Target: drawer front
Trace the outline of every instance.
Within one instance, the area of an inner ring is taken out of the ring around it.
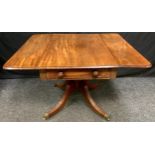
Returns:
[[[86,69],[80,69],[82,70],[76,69],[72,69],[74,70],[70,69],[70,70],[65,69],[63,70],[41,70],[40,73],[40,78],[43,80],[61,79],[68,80],[83,80],[100,79],[111,79],[116,78],[116,69],[100,69],[96,70]]]

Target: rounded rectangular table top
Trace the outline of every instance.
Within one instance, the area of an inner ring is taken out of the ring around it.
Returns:
[[[30,37],[24,45],[7,61],[3,67],[4,69],[17,70],[30,70],[55,69],[87,69],[112,68],[127,67],[146,68],[151,67],[150,62],[143,57],[143,56],[118,34],[37,34]]]

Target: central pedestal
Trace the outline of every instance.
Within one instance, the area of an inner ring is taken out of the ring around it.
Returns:
[[[88,83],[90,82],[86,81],[82,80],[82,81],[71,80],[69,81],[65,81],[65,83],[61,84],[55,84],[55,86],[60,88],[64,90],[64,93],[60,101],[48,112],[44,114],[43,118],[46,119],[47,119],[54,115],[58,112],[65,106],[66,102],[71,94],[75,91],[77,90],[81,92],[85,98],[88,104],[92,109],[94,111],[98,114],[103,117],[107,120],[111,120],[109,119],[109,115],[101,108],[97,105],[91,96],[89,92],[89,90],[94,89],[96,88],[96,84]]]

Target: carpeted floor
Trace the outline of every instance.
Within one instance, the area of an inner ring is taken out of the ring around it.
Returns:
[[[91,93],[97,103],[102,107],[109,113],[111,114],[111,121],[117,122],[120,121],[155,121],[155,78],[117,78],[119,79],[112,80],[98,81],[99,85],[97,89],[92,91]],[[42,81],[38,79],[10,79],[6,80],[0,80],[0,121],[16,121],[33,122],[44,121],[41,116],[51,107],[58,101],[63,92],[57,88],[54,88],[53,85],[56,81]],[[88,121],[99,122],[105,121],[105,120],[93,112],[89,108],[85,103],[83,98],[78,92],[72,95],[65,108],[55,116],[48,120],[52,122],[73,122],[78,121],[83,122]]]

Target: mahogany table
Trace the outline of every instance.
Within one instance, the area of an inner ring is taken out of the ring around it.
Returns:
[[[40,78],[43,80],[50,80],[61,79],[67,82],[61,84],[54,85],[64,90],[64,94],[60,101],[47,113],[45,113],[44,117],[46,120],[63,108],[68,98],[74,90],[79,90],[83,95],[90,106],[93,110],[106,119],[109,120],[108,114],[95,103],[91,96],[89,92],[90,89],[93,89],[97,86],[88,82],[88,80],[97,79],[97,80],[106,79],[112,79],[116,78],[117,73],[117,69],[122,67],[129,68],[147,68],[151,67],[151,63],[148,61],[118,34],[38,34],[32,36],[6,63],[3,68],[7,70],[40,70]]]

